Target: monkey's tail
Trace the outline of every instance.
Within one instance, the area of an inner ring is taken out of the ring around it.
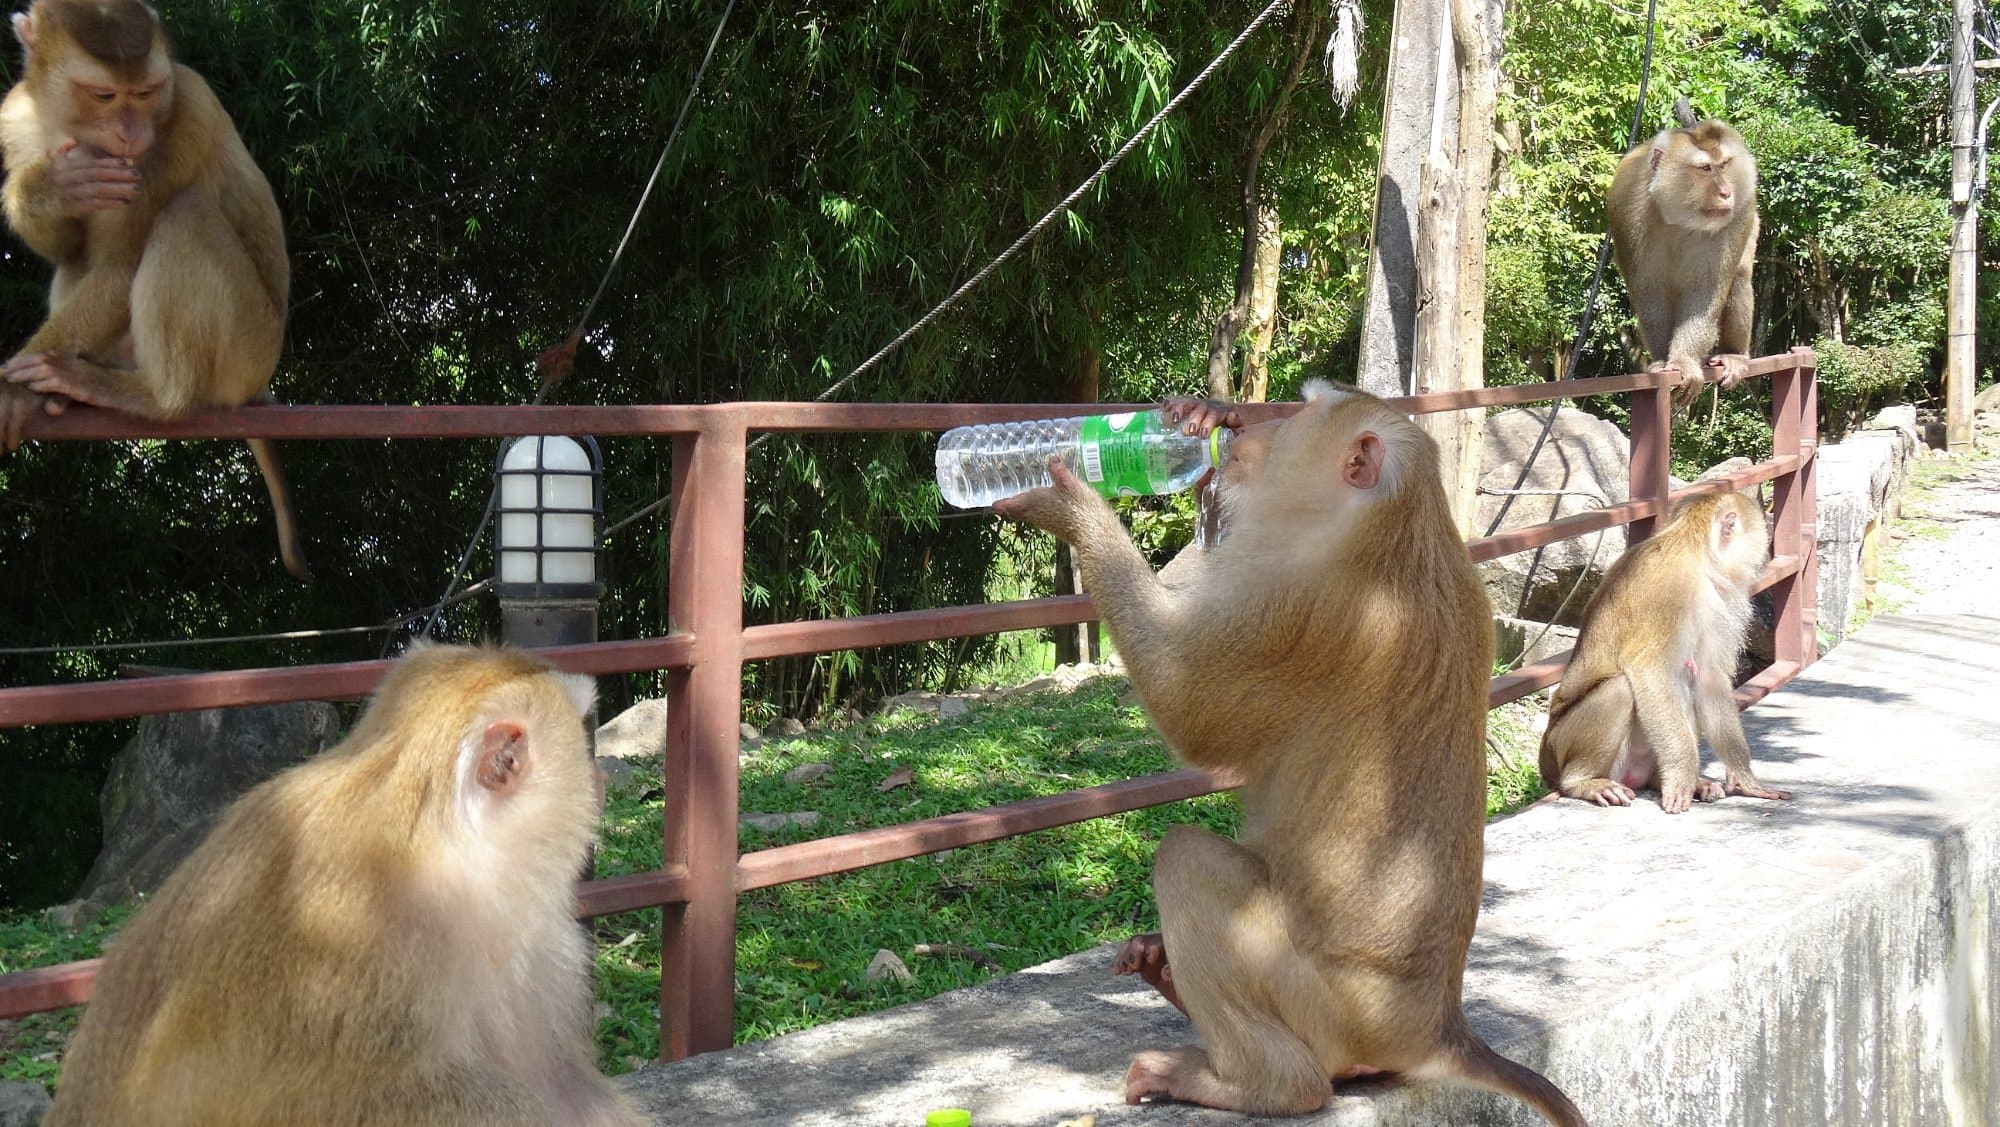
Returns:
[[[1515,1097],[1530,1105],[1555,1127],[1588,1127],[1588,1122],[1577,1108],[1554,1084],[1534,1070],[1499,1055],[1468,1029],[1463,1032],[1450,1051],[1455,1059],[1459,1076],[1465,1083]]]
[[[268,439],[252,438],[246,440],[255,457],[270,497],[276,522],[280,553],[286,570],[301,581],[307,583],[312,582],[312,573],[306,561],[299,534],[295,503],[273,443]]]

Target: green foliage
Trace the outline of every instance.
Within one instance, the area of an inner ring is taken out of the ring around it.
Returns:
[[[127,905],[111,908],[77,929],[65,926],[48,913],[0,913],[0,974],[95,957],[136,909]],[[61,1052],[74,1032],[81,1010],[75,1008],[33,1015],[8,1023],[0,1023],[0,1080],[49,1084],[58,1076]]]

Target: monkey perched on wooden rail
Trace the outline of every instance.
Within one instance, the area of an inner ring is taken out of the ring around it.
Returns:
[[[1297,415],[1241,430],[1217,482],[1227,532],[1212,549],[1185,552],[1156,576],[1110,507],[1057,462],[1054,485],[997,502],[995,511],[1048,530],[1076,546],[1082,575],[1158,730],[1188,763],[1240,776],[1246,828],[1239,843],[1193,827],[1176,827],[1158,846],[1153,879],[1163,933],[1133,938],[1113,969],[1142,975],[1189,1015],[1207,1046],[1136,1054],[1124,1081],[1129,1103],[1160,1096],[1257,1114],[1301,1114],[1324,1106],[1334,1081],[1381,1072],[1476,1085],[1521,1098],[1561,1127],[1585,1123],[1577,1108],[1540,1074],[1497,1055],[1465,1022],[1459,991],[1482,892],[1486,695],[1493,645],[1489,609],[1440,485],[1435,444],[1405,415],[1372,396],[1312,380]],[[1226,420],[1226,407],[1169,405],[1170,417],[1197,416],[1197,429]]]
[[[1754,304],[1752,277],[1759,226],[1756,163],[1739,133],[1723,122],[1710,120],[1685,128],[1665,130],[1627,152],[1618,165],[1609,193],[1608,212],[1616,259],[1630,295],[1642,342],[1653,359],[1651,370],[1674,366],[1683,380],[1674,393],[1678,404],[1693,400],[1708,377],[1729,389],[1746,375]]]
[[[25,422],[38,409],[58,415],[74,400],[154,419],[170,419],[200,407],[233,407],[264,399],[282,348],[289,279],[281,219],[269,183],[251,159],[227,113],[198,73],[173,61],[155,12],[139,0],[37,0],[12,23],[25,55],[21,77],[0,103],[0,150],[8,174],[0,198],[8,224],[32,250],[55,266],[48,318],[0,372],[0,452],[19,448]],[[283,564],[294,576],[309,581],[292,497],[270,440],[250,440],[274,508]]]
[[[1783,801],[1790,793],[1763,786],[1755,776],[1731,685],[1751,614],[1750,594],[1769,558],[1767,523],[1755,498],[1728,492],[1684,500],[1662,530],[1619,557],[1587,605],[1575,652],[1551,701],[1539,757],[1541,775],[1550,789],[1603,806],[1629,805],[1637,789],[1658,784],[1663,809],[1670,814],[1686,812],[1694,799],[1709,803],[1730,794]],[[1698,737],[1706,737],[1726,769],[1721,782],[1700,775]]]
[[[254,788],[229,808],[206,839],[116,937],[66,1058],[47,1127],[150,1125],[399,1124],[461,1127],[640,1124],[639,1115],[593,1065],[589,940],[573,918],[573,880],[593,839],[603,795],[582,727],[595,688],[521,651],[429,646],[398,662],[351,734],[337,747]]]

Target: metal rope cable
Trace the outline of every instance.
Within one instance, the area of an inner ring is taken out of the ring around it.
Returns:
[[[129,642],[29,646],[25,647],[0,647],[0,657],[45,656],[61,653],[95,653],[187,648],[242,643],[302,640],[394,631],[431,612],[418,609],[376,625],[310,629],[252,634]],[[483,593],[490,585],[490,580],[483,580],[457,593],[451,600],[454,605]]]
[[[1601,240],[1595,266],[1564,375],[1557,383],[1573,379],[1584,355],[1604,272],[1611,254],[1611,237],[1607,221],[1607,230]],[[1496,532],[1511,508],[1516,495],[1527,479],[1552,430],[1564,399],[1549,400],[1550,409],[1538,436],[1524,460],[1513,490],[1507,491],[1500,507],[1485,533],[1489,537]],[[1640,139],[1652,60],[1655,33],[1657,0],[1649,0],[1646,17],[1647,23],[1637,97],[1626,148],[1636,145]]]

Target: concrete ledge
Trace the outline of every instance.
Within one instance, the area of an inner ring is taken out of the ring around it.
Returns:
[[[1500,1051],[1543,1070],[1599,1125],[1971,1125],[2000,1120],[2000,1041],[1993,1030],[2000,965],[1992,935],[2000,891],[2000,618],[1880,617],[1745,717],[1761,776],[1796,793],[1784,805],[1736,798],[1669,818],[1653,803],[1612,811],[1569,802],[1542,805],[1489,829],[1485,908],[1471,954],[1464,997],[1475,1024]],[[1132,1049],[1191,1042],[1192,1027],[1148,990],[1108,976],[1109,947],[905,1007],[636,1073],[625,1080],[657,1122],[719,1124],[919,1124],[930,1107],[969,1106],[976,1125],[1043,1124],[1091,1113],[1099,1127],[1256,1122],[1244,1117],[1175,1106],[1131,1108],[1119,1102],[1119,1079]],[[1461,1089],[1349,1083],[1320,1116],[1276,1122],[1338,1124],[1538,1124],[1519,1104]]]

